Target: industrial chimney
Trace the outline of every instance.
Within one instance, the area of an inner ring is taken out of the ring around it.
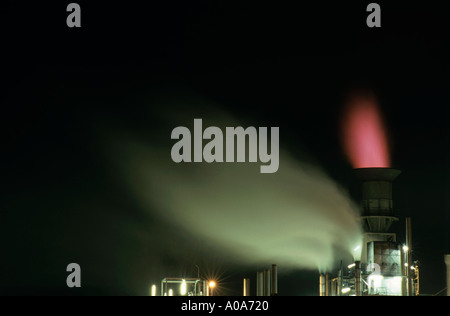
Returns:
[[[371,168],[358,168],[353,171],[362,182],[361,221],[364,231],[362,238],[362,243],[354,248],[354,263],[347,266],[348,274],[343,274],[342,265],[338,277],[331,280],[334,284],[331,293],[339,295],[354,295],[358,296],[375,295],[400,296],[412,293],[417,289],[411,280],[410,269],[412,265],[411,254],[411,220],[407,219],[407,244],[403,245],[396,241],[396,232],[390,231],[392,223],[399,220],[394,214],[392,192],[392,183],[402,171],[390,168],[375,167]],[[327,288],[328,284],[326,275],[321,274],[319,295],[327,296]],[[360,250],[360,255],[356,252]]]
[[[361,218],[363,226],[365,232],[376,233],[387,233],[393,222],[398,220],[398,218],[394,216],[392,197],[392,182],[402,171],[390,168],[360,168],[355,170],[356,175],[362,182],[362,214]]]
[[[377,168],[359,168],[354,170],[357,176],[362,182],[361,221],[364,230],[360,261],[361,267],[357,274],[357,278],[363,277],[364,282],[357,282],[361,280],[356,280],[356,295],[405,295],[406,281],[409,285],[409,273],[404,273],[402,269],[403,265],[402,247],[396,240],[396,234],[390,231],[392,223],[399,220],[394,214],[392,194],[392,183],[402,171],[390,168]]]

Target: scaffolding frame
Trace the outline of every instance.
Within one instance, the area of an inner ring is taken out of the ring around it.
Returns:
[[[183,281],[187,284],[194,284],[194,287],[193,296],[204,296],[205,294],[206,285],[206,281],[199,278],[192,278],[172,277],[167,277],[161,280],[161,296],[169,295],[168,294],[168,285],[171,284],[177,284],[182,285]]]

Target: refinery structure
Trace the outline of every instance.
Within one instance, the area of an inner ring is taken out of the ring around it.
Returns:
[[[392,194],[393,181],[398,177],[401,171],[393,168],[360,168],[354,169],[356,176],[362,181],[362,193],[360,222],[364,232],[360,246],[354,249],[354,254],[358,253],[353,263],[343,266],[342,261],[338,270],[333,273],[321,273],[319,279],[319,296],[373,296],[377,295],[390,296],[414,296],[419,295],[419,267],[412,259],[412,245],[411,222],[410,218],[405,218],[406,235],[404,244],[398,241],[397,234],[391,231],[392,224],[401,220],[395,216]],[[199,278],[164,278],[161,282],[161,296],[183,295],[194,296],[213,296],[215,283]],[[271,268],[256,273],[256,296],[278,296],[277,267],[274,263]],[[250,279],[246,278],[243,281],[243,296],[251,296]]]
[[[412,241],[411,218],[405,218],[403,222],[395,215],[392,194],[393,181],[400,175],[401,171],[395,168],[358,168],[353,170],[362,183],[362,193],[360,222],[364,232],[360,246],[354,249],[355,259],[352,263],[343,265],[342,261],[337,271],[319,274],[319,296],[418,296],[420,292],[420,276],[418,263],[412,259]],[[214,296],[215,281],[199,278],[164,278],[160,284],[161,296],[183,295],[190,296]],[[277,265],[273,264],[270,268],[256,273],[256,291],[252,293],[249,278],[243,278],[242,296],[278,296]],[[398,239],[396,233],[391,230],[394,222],[405,225],[405,235]],[[450,255],[445,255],[445,261],[447,268],[447,285],[450,285]],[[157,295],[155,284],[152,288],[152,296]],[[450,290],[447,286],[447,295],[450,296]]]
[[[400,175],[401,171],[395,168],[360,168],[354,169],[356,176],[361,180],[362,186],[361,214],[360,221],[363,231],[363,236],[360,245],[354,249],[354,262],[343,265],[342,261],[337,271],[319,274],[319,296],[418,296],[420,292],[420,277],[418,261],[414,261],[412,257],[412,241],[411,218],[400,219],[395,215],[392,194],[393,181]],[[213,296],[216,283],[211,280],[206,280],[198,278],[165,278],[161,281],[160,296],[184,295],[189,296]],[[271,268],[256,273],[256,291],[252,293],[249,278],[243,278],[242,296],[278,296],[277,265],[273,264]],[[397,233],[393,232],[392,225],[396,222],[405,225],[405,236],[397,237]],[[450,296],[450,255],[445,255],[445,261],[447,268],[447,295]],[[152,296],[157,295],[155,284],[152,288]]]
[[[364,231],[362,243],[354,250],[361,255],[355,257],[355,261],[349,265],[341,266],[335,274],[326,273],[320,275],[319,286],[319,296],[357,296],[376,295],[399,296],[414,296],[419,294],[419,267],[412,259],[412,248],[411,219],[407,218],[405,222],[406,232],[405,243],[398,242],[396,233],[391,231],[392,224],[400,219],[395,216],[392,195],[392,183],[401,172],[391,168],[360,168],[355,170],[356,176],[362,181],[361,224]]]
[[[391,167],[385,130],[374,96],[361,94],[351,98],[343,122],[343,131],[344,149],[352,164],[355,176],[361,181],[362,197],[360,201],[360,226],[363,232],[359,246],[353,249],[353,260],[343,264],[343,258],[334,258],[340,264],[337,270],[319,274],[319,289],[316,293],[321,296],[418,296],[420,292],[420,274],[418,261],[413,259],[411,218],[397,218],[393,200],[393,183],[402,172]],[[161,283],[161,295],[170,295],[175,292],[170,287],[175,285],[175,290],[183,295],[202,296],[214,295],[215,282],[198,279],[165,278]],[[243,279],[243,295],[270,296],[278,296],[278,285],[277,266],[272,264],[272,268],[256,273],[256,292],[250,293],[250,278]],[[445,255],[445,263],[447,267],[447,295],[450,296],[450,255]],[[397,236],[395,226],[406,228],[401,236]]]

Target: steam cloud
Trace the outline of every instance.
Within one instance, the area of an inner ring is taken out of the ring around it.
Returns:
[[[174,163],[170,156],[170,147],[173,143],[169,131],[157,134],[160,142],[150,143],[129,135],[121,137],[121,141],[116,140],[113,154],[130,188],[146,210],[155,211],[168,221],[200,238],[219,252],[225,253],[237,263],[264,264],[276,263],[291,268],[329,270],[334,263],[336,251],[348,254],[359,244],[361,233],[357,218],[358,209],[346,194],[316,166],[298,161],[280,148],[280,169],[274,174],[259,174],[259,163]],[[213,119],[203,116],[206,126],[247,126],[232,119],[224,113]],[[192,111],[190,117],[184,116],[182,122],[191,129],[194,117]],[[179,125],[180,121],[174,118],[169,119],[168,125],[171,129]]]

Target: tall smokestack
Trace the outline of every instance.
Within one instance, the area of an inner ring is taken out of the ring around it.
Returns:
[[[359,169],[354,169],[357,176],[363,183],[362,195],[362,222],[365,232],[382,233],[387,233],[393,222],[398,220],[398,218],[394,216],[392,196],[392,182],[402,171],[390,168],[357,168]]]

